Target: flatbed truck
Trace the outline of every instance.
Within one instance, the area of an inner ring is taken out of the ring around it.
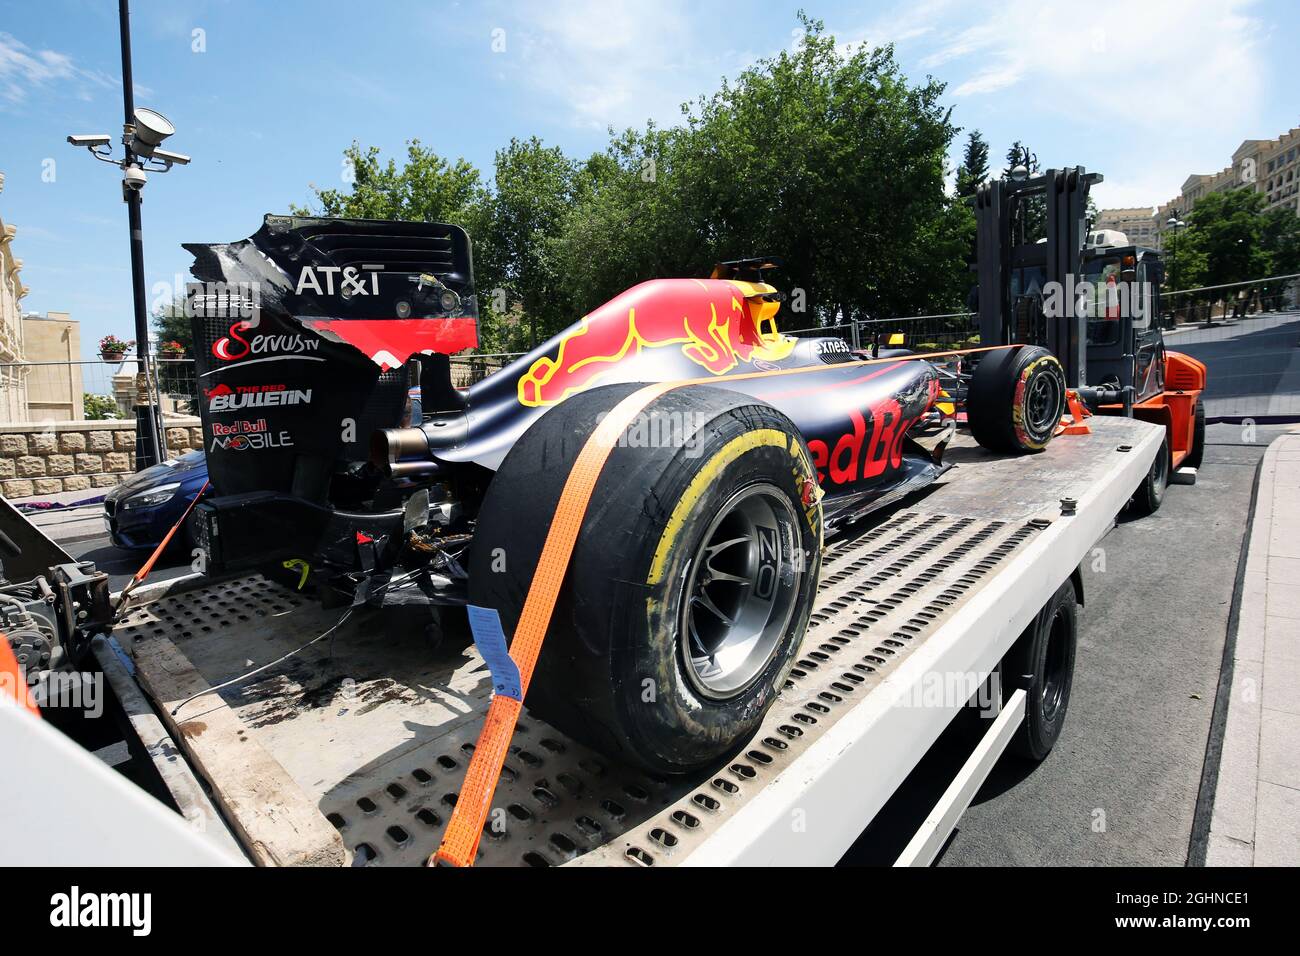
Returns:
[[[815,610],[793,671],[759,731],[731,758],[705,775],[665,778],[618,766],[524,712],[475,861],[479,865],[830,865],[840,859],[1067,581],[1082,604],[1081,566],[1144,479],[1164,441],[1164,428],[1126,417],[1096,417],[1085,434],[1064,435],[1032,457],[995,457],[960,434],[947,453],[955,466],[931,490],[867,525],[827,542]],[[128,717],[133,749],[150,760],[187,824],[75,746],[43,746],[9,726],[0,731],[0,759],[24,761],[24,801],[64,801],[77,780],[76,803],[103,811],[67,815],[53,844],[47,833],[10,828],[12,857],[69,862],[98,863],[150,862],[419,866],[434,852],[452,809],[492,691],[491,675],[472,644],[430,651],[418,630],[407,636],[379,629],[374,618],[361,618],[248,681],[203,694],[241,672],[285,656],[331,628],[339,614],[258,575],[213,583],[197,576],[138,592],[140,603],[114,631],[93,641],[96,658]],[[983,736],[896,862],[929,865],[1025,718],[1025,692],[998,693]],[[15,708],[0,708],[4,723],[39,723]]]

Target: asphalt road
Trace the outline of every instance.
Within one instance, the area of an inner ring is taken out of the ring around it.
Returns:
[[[1208,450],[1196,486],[1172,486],[1159,513],[1143,520],[1120,520],[1084,569],[1086,596],[1069,715],[1060,741],[1045,763],[1032,768],[1012,758],[1002,760],[976,797],[939,860],[940,865],[1184,865],[1201,778],[1236,571],[1257,464],[1270,440],[1287,428],[1259,425],[1252,434],[1237,425],[1210,425]],[[940,794],[980,729],[974,720],[957,723],[864,837],[845,857],[844,863],[888,863],[901,847],[895,835],[911,833]],[[113,548],[106,536],[67,545],[74,556],[91,560],[111,574],[113,589],[121,588],[147,556]],[[189,572],[188,554],[166,554],[150,580],[166,580]]]
[[[149,557],[149,552],[130,551],[113,546],[108,536],[106,535],[61,545],[76,559],[94,561],[98,569],[109,573],[111,590],[116,591],[121,589],[139,569]],[[167,580],[191,573],[191,556],[182,548],[170,548],[158,561],[147,580],[151,583]]]
[[[1012,758],[1002,760],[969,809],[941,859],[940,865],[1185,865],[1195,810],[1237,568],[1257,464],[1268,442],[1285,428],[1259,426],[1252,442],[1244,441],[1240,425],[1210,425],[1205,460],[1195,486],[1171,486],[1160,511],[1148,518],[1122,521],[1099,544],[1105,564],[1084,568],[1086,594],[1070,709],[1062,736],[1048,760],[1031,769]]]
[[[1166,335],[1166,344],[1171,349],[1185,353],[1207,364],[1209,371],[1205,396],[1207,417],[1248,416],[1258,418],[1283,415],[1300,416],[1300,312],[1247,317],[1205,328],[1197,328]]]

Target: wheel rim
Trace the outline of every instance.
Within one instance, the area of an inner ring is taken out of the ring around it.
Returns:
[[[1031,379],[1024,402],[1024,410],[1026,429],[1033,435],[1040,436],[1054,432],[1061,415],[1061,403],[1062,395],[1060,384],[1054,375],[1040,374]]]
[[[773,485],[764,482],[740,490],[725,503],[711,521],[692,558],[684,586],[681,615],[680,644],[686,674],[697,693],[718,701],[739,695],[766,669],[790,623],[804,570],[797,556],[798,540],[795,511],[788,497]]]
[[[1051,722],[1055,717],[1062,701],[1068,671],[1066,657],[1066,634],[1067,626],[1064,613],[1058,609],[1051,622],[1045,657],[1042,702],[1042,712],[1045,720]]]
[[[1168,463],[1168,457],[1167,450],[1163,445],[1161,449],[1157,454],[1152,466],[1151,476],[1154,489],[1158,495],[1162,491],[1167,479]]]

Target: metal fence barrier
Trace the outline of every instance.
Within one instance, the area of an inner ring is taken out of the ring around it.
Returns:
[[[1300,274],[1163,293],[1159,318],[1168,347],[1188,354],[1207,364],[1210,383],[1204,395],[1208,419],[1300,420]],[[133,420],[136,361],[120,361],[0,363],[0,423],[105,418]],[[896,317],[781,330],[797,337],[839,336],[858,349],[901,347],[920,353],[979,347],[980,339],[976,312],[953,312],[929,315]],[[148,382],[165,419],[173,415],[198,415],[200,390],[193,359],[153,356],[147,365]],[[524,353],[494,353],[456,356],[450,360],[453,386],[464,389],[501,369]]]
[[[1167,347],[1190,355],[1207,365],[1209,382],[1203,397],[1208,421],[1300,421],[1300,277],[1294,274],[1162,294],[1161,322]]]

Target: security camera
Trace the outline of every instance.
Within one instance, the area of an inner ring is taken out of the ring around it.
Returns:
[[[137,165],[129,165],[124,169],[123,180],[123,184],[125,189],[137,191],[143,189],[147,181],[147,173]]]
[[[112,138],[108,135],[70,135],[66,138],[68,143],[75,146],[93,148],[110,144]]]
[[[152,158],[162,160],[168,164],[185,165],[189,164],[191,160],[188,155],[173,152],[155,147]]]

